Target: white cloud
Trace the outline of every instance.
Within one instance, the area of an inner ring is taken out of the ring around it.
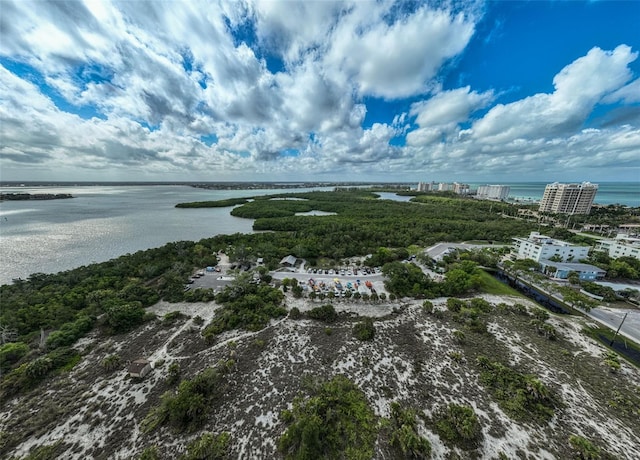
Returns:
[[[416,116],[416,122],[420,127],[454,124],[460,123],[468,120],[471,113],[483,108],[493,100],[493,92],[489,91],[482,93],[472,92],[470,86],[465,87],[438,93],[428,100],[417,102],[411,105],[410,115]]]
[[[628,65],[636,59],[639,54],[624,44],[611,51],[604,51],[599,48],[592,48],[587,55],[576,60],[567,66],[553,79],[555,90],[552,94],[537,94],[509,104],[497,104],[481,119],[474,123],[472,131],[474,139],[481,142],[500,143],[519,138],[553,137],[573,132],[581,126],[598,102],[608,95],[622,87],[632,77]]]
[[[366,2],[362,2],[336,26],[331,38],[332,45],[324,60],[326,67],[354,80],[360,93],[364,95],[373,95],[391,99],[400,98],[427,92],[439,68],[449,59],[457,55],[465,48],[474,32],[474,21],[461,13],[455,14],[445,10],[433,10],[428,7],[422,7],[415,12],[398,18],[391,24],[387,24],[381,17],[386,12]]]
[[[44,175],[60,170],[60,179],[95,171],[117,178],[119,170],[131,177],[249,179],[259,174],[270,180],[324,174],[327,179],[364,179],[368,176],[402,180],[409,174],[455,171],[458,175],[510,171],[526,174],[526,168],[544,170],[566,165],[602,168],[624,163],[629,171],[640,147],[637,106],[640,88],[629,67],[639,54],[623,44],[610,52],[595,48],[571,63],[553,78],[554,91],[491,107],[500,89],[479,91],[469,86],[443,91],[442,70],[464,52],[481,18],[475,3],[420,4],[413,9],[404,2],[276,2],[259,0],[242,2],[32,2],[28,1],[2,2],[0,59],[28,66],[26,74],[0,66],[0,164],[4,171],[21,171],[25,180],[34,170]],[[402,113],[389,113],[385,123],[372,117],[367,96],[395,99],[411,96],[412,105]],[[589,118],[597,104],[628,104],[595,120]],[[278,56],[286,63],[281,72],[271,72],[263,56]],[[102,117],[90,119],[62,110],[71,104],[71,111],[96,110]],[[406,146],[390,146],[392,139],[406,134]],[[199,139],[212,134],[218,139],[210,147]],[[292,149],[301,152],[294,158],[282,154]]]

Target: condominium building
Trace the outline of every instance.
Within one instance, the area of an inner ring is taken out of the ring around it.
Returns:
[[[598,184],[592,184],[589,182],[564,184],[555,182],[546,186],[543,197],[540,203],[539,210],[541,212],[561,213],[573,215],[574,214],[589,214],[598,188]]]
[[[454,193],[462,195],[466,195],[470,193],[470,188],[469,184],[454,182],[453,187],[453,189]]]
[[[624,234],[618,234],[615,239],[599,240],[595,248],[597,250],[607,252],[610,257],[614,259],[621,257],[632,257],[640,260],[640,238],[634,238]]]
[[[509,195],[510,191],[510,187],[503,185],[484,185],[478,187],[476,195],[477,198],[481,199],[502,200],[506,200]]]
[[[419,182],[417,187],[417,191],[421,191],[423,192],[436,190],[438,185],[437,183],[433,182]]]
[[[460,183],[456,182],[452,183],[434,182],[419,182],[417,187],[417,191],[452,191],[457,194],[466,195],[470,193],[470,188],[468,184]]]
[[[572,261],[576,262],[587,258],[590,246],[580,246],[564,241],[554,239],[536,232],[531,232],[528,238],[513,238],[514,242],[514,247],[517,251],[517,257],[520,259],[531,259],[540,262],[541,260],[558,259],[563,262]]]

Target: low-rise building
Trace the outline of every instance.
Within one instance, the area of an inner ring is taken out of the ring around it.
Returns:
[[[540,263],[542,272],[557,279],[567,279],[570,273],[574,272],[578,274],[580,280],[589,281],[602,279],[606,276],[606,271],[596,266],[580,263],[572,263],[554,262],[547,260],[540,260],[539,263]]]
[[[542,235],[538,232],[531,232],[528,238],[513,238],[514,242],[514,247],[517,252],[518,259],[531,259],[539,262],[542,260],[557,259],[563,262],[579,261],[587,257],[591,246],[581,246]]]
[[[293,267],[295,266],[297,262],[297,258],[293,255],[289,255],[285,257],[280,261],[280,265],[282,265],[288,267]]]
[[[142,358],[134,361],[130,364],[128,369],[130,377],[137,378],[144,378],[147,374],[151,372],[152,368],[151,363],[146,359]]]
[[[615,239],[599,240],[595,248],[597,250],[607,252],[611,258],[628,257],[632,257],[640,260],[640,238],[634,238],[624,234],[618,234]]]

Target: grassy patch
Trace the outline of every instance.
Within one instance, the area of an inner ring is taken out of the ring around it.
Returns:
[[[501,282],[495,278],[491,274],[481,269],[478,273],[481,279],[481,283],[480,287],[482,291],[489,294],[498,295],[504,295],[524,297],[520,292]]]
[[[604,345],[609,349],[614,351],[623,357],[629,362],[637,367],[640,367],[640,345],[625,337],[618,335],[612,347],[611,342],[614,336],[615,332],[607,328],[601,327],[584,327],[583,333]]]

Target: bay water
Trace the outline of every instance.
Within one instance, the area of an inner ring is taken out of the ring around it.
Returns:
[[[195,241],[221,234],[252,233],[253,220],[230,216],[230,207],[182,209],[174,206],[181,202],[218,200],[288,192],[303,192],[311,189],[219,190],[212,190],[176,185],[130,186],[2,187],[0,191],[6,193],[70,194],[75,198],[50,200],[6,201],[0,202],[0,284],[6,284],[17,278],[25,279],[32,273],[52,273],[107,260],[129,253],[161,246],[169,242],[185,240]]]

